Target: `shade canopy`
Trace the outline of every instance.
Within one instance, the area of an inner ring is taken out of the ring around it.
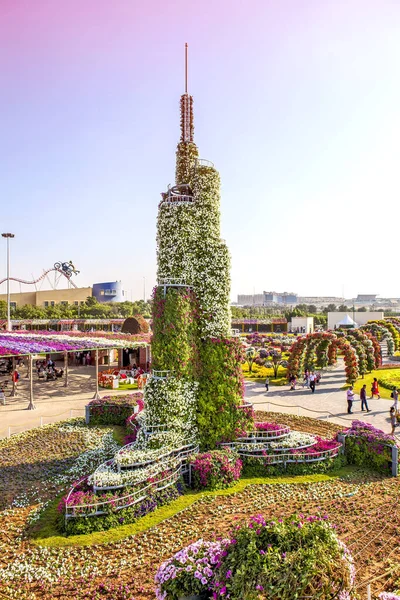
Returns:
[[[357,326],[357,324],[347,313],[345,316],[340,322],[336,323],[336,326]]]
[[[146,347],[150,342],[150,334],[145,334],[133,335],[116,333],[100,332],[87,333],[79,332],[56,332],[40,331],[38,332],[24,331],[0,333],[0,356],[19,356],[37,354],[46,354],[64,352],[70,352],[94,350],[108,350],[122,348]]]

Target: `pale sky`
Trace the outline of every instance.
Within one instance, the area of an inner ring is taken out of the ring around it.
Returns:
[[[179,98],[183,90],[183,43],[189,42],[190,66],[189,91],[194,95],[195,137],[201,156],[214,162],[222,177],[222,234],[232,254],[232,300],[238,294],[264,290],[293,291],[301,295],[355,295],[361,292],[400,297],[397,272],[399,200],[400,90],[400,2],[380,0],[242,0],[205,0],[200,4],[176,0],[170,3],[132,0],[0,0],[0,68],[2,75],[0,102],[0,172],[1,230],[17,234],[12,243],[12,275],[29,280],[59,260],[72,260],[82,273],[75,281],[80,286],[119,279],[133,299],[143,297],[143,276],[149,293],[155,283],[156,217],[160,193],[173,181],[176,144],[179,136]],[[5,241],[0,244],[0,279],[6,275]]]

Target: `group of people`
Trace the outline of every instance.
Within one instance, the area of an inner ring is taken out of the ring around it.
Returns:
[[[36,360],[35,364],[38,377],[47,381],[62,377],[64,372],[63,368],[57,368],[54,361],[50,358],[46,360]]]
[[[76,352],[75,355],[75,366],[80,366],[78,365],[87,366],[91,366],[92,362],[91,352]]]
[[[303,388],[309,388],[314,394],[316,385],[320,383],[321,377],[320,372],[309,371],[308,369],[304,372],[303,383]],[[295,390],[297,383],[297,379],[295,375],[291,375],[289,379],[290,386],[290,390]]]
[[[390,420],[392,429],[391,434],[393,435],[397,426],[399,425],[398,418],[399,413],[398,404],[399,392],[396,386],[390,395],[394,402],[390,409]],[[372,412],[368,405],[367,394],[367,387],[365,383],[360,390],[361,411]],[[353,414],[353,403],[355,400],[355,395],[353,390],[353,386],[350,386],[347,392],[347,414]],[[380,400],[380,393],[377,378],[374,378],[371,387],[371,395],[370,399],[372,400],[375,396]]]

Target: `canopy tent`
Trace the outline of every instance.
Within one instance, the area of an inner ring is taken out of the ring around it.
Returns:
[[[340,322],[336,323],[336,327],[358,327],[358,325],[347,313],[345,316]]]
[[[103,332],[84,333],[80,332],[53,332],[43,331],[37,332],[23,331],[0,333],[0,358],[11,358],[29,356],[30,400],[28,409],[34,409],[33,396],[33,355],[43,354],[63,353],[65,369],[65,387],[68,387],[68,352],[95,351],[96,381],[96,391],[95,398],[99,398],[98,389],[98,350],[106,350],[130,348],[145,347],[149,346],[150,338],[149,334],[132,335]],[[13,395],[15,395],[15,383],[13,377]]]

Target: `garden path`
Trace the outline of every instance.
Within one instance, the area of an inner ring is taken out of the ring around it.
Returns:
[[[282,386],[270,386],[270,391],[266,394],[264,382],[246,381],[246,398],[254,404],[255,409],[268,411],[290,413],[314,418],[325,419],[345,425],[350,424],[352,419],[360,419],[388,433],[391,429],[389,418],[389,409],[392,401],[385,399],[368,400],[370,413],[362,412],[358,395],[356,395],[357,400],[353,405],[353,415],[347,415],[346,391],[342,389],[346,382],[344,364],[341,359],[336,367],[323,371],[321,380],[313,395],[310,389],[298,385],[296,390],[290,391],[288,385]]]

